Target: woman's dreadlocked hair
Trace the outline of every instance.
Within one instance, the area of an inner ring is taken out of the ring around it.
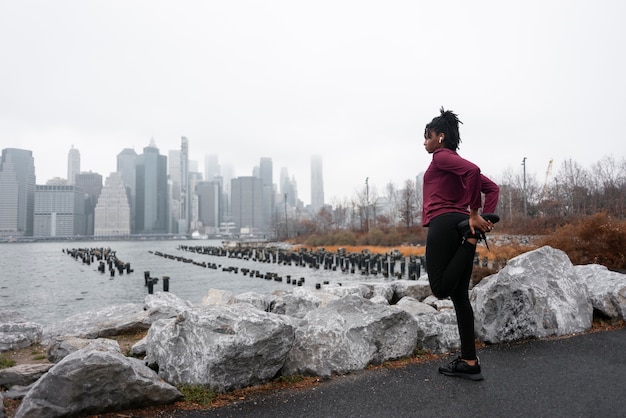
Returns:
[[[440,116],[433,118],[431,122],[426,125],[425,130],[425,135],[427,135],[433,130],[437,135],[443,133],[444,135],[444,146],[452,150],[456,151],[459,147],[461,141],[459,131],[459,124],[463,124],[455,113],[449,110],[445,110],[441,107],[440,112]]]

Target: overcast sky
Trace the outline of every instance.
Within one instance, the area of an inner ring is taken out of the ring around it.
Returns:
[[[543,182],[550,158],[556,173],[564,159],[572,159],[587,168],[609,154],[621,159],[626,154],[622,129],[626,111],[626,3],[622,0],[458,1],[271,0],[259,1],[177,1],[0,0],[0,148],[25,148],[34,152],[38,185],[67,174],[67,153],[73,144],[81,153],[81,171],[97,171],[106,178],[116,167],[116,155],[127,146],[141,153],[152,137],[163,155],[180,147],[180,136],[189,138],[190,158],[199,161],[201,171],[205,154],[218,154],[221,165],[234,165],[236,175],[250,175],[262,156],[273,159],[275,184],[283,166],[297,179],[300,200],[310,204],[310,155],[323,155],[326,203],[352,196],[368,182],[381,196],[390,181],[399,186],[426,169],[431,157],[423,149],[423,129],[442,105],[457,112],[462,122],[460,155],[478,164],[484,173],[498,180],[507,172],[521,173],[524,156],[528,173]]]

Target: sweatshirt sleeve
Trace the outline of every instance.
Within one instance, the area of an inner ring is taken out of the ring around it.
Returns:
[[[494,182],[485,176],[481,174],[480,176],[481,182],[481,192],[485,194],[485,200],[483,209],[483,213],[492,213],[496,212],[497,205],[499,196],[499,186]]]

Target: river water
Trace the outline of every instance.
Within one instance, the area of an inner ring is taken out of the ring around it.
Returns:
[[[0,312],[6,310],[19,312],[24,318],[43,325],[47,325],[75,314],[123,303],[143,303],[149,289],[145,286],[144,271],[150,271],[150,277],[160,278],[154,288],[154,292],[163,290],[163,276],[169,276],[169,292],[198,305],[209,289],[223,289],[238,294],[251,291],[268,294],[278,289],[287,290],[295,288],[294,284],[287,284],[286,277],[291,276],[293,282],[304,277],[304,286],[314,288],[315,284],[324,281],[335,283],[362,280],[361,275],[292,265],[283,265],[199,254],[182,250],[178,246],[220,246],[222,242],[213,240],[183,241],[166,240],[162,241],[64,242],[0,243]],[[69,255],[66,250],[80,248],[109,248],[115,252],[118,259],[130,264],[131,273],[117,274],[112,278],[107,268],[105,273],[98,272],[98,262],[87,264]],[[271,272],[284,277],[282,282],[243,275],[240,269],[238,273],[223,271],[228,267],[246,268],[264,273]],[[190,263],[181,262],[154,254],[158,252],[217,265],[217,269],[206,268]]]

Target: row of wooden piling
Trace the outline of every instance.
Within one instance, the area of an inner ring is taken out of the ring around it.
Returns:
[[[404,257],[397,251],[381,254],[375,254],[366,250],[359,253],[348,253],[341,249],[334,253],[323,250],[308,250],[304,249],[288,250],[271,247],[261,247],[257,248],[241,247],[230,249],[221,247],[201,246],[189,246],[181,245],[177,249],[204,255],[208,255],[282,265],[308,267],[314,269],[321,269],[335,271],[339,270],[344,273],[359,274],[367,276],[380,274],[386,278],[393,277],[399,279],[405,277],[411,280],[417,280],[421,274],[421,269],[425,267],[426,262],[423,256],[414,256]]]
[[[134,271],[131,267],[131,264],[123,261],[118,258],[115,251],[108,248],[74,248],[70,249],[63,249],[62,251],[78,261],[80,261],[86,265],[90,265],[93,263],[98,262],[98,272],[105,273],[108,267],[110,277],[114,277],[117,271],[119,275],[128,274],[132,273]]]

